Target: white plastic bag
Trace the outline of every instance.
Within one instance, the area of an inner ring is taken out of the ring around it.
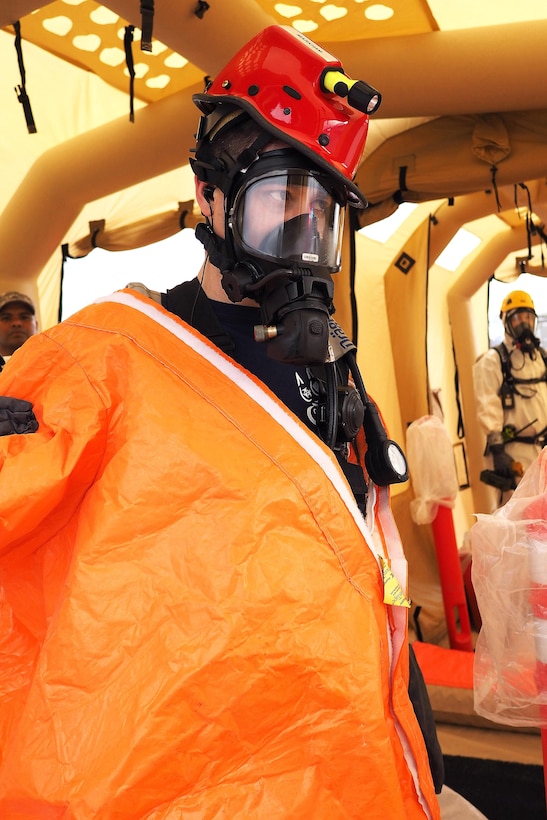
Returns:
[[[513,726],[547,727],[547,449],[544,449],[529,468],[509,501],[491,515],[479,515],[470,532],[472,552],[472,580],[483,625],[476,644],[474,671],[474,700],[476,713],[493,721]]]
[[[443,423],[437,416],[427,415],[411,423],[406,432],[406,454],[409,467],[409,473],[414,491],[415,497],[410,503],[410,513],[414,522],[418,524],[432,523],[440,505],[453,509],[458,492],[458,483],[452,445],[447,431]]]

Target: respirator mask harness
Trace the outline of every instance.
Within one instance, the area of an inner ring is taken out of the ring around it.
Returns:
[[[255,341],[267,343],[268,355],[277,360],[295,364],[320,364],[328,359],[328,319],[333,310],[333,286],[331,275],[339,270],[344,210],[346,202],[345,191],[331,177],[294,149],[282,148],[259,154],[255,144],[240,155],[230,172],[212,174],[208,168],[207,181],[216,183],[225,196],[224,240],[213,234],[211,224],[202,226],[196,235],[205,245],[211,260],[221,271],[223,288],[231,301],[237,302],[250,297],[260,305],[262,323],[255,328]]]

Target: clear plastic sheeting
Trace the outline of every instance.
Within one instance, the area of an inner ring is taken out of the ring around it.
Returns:
[[[491,515],[479,515],[470,532],[473,561],[473,582],[483,626],[477,639],[474,672],[474,705],[477,713],[495,722],[513,726],[534,727],[547,727],[547,451],[545,448],[527,471],[510,500]]]
[[[453,509],[458,491],[458,483],[452,445],[447,431],[443,423],[437,416],[427,415],[418,419],[409,425],[406,435],[406,451],[410,476],[414,491],[415,497],[410,503],[410,513],[414,522],[421,525],[430,523],[435,519],[439,505]]]

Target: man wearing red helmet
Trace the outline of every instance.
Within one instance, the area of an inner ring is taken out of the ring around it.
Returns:
[[[339,268],[344,206],[365,202],[352,180],[364,145],[373,90],[349,80],[333,57],[291,29],[272,27],[253,38],[196,101],[202,115],[193,162],[197,199],[206,220],[197,232],[208,254],[197,279],[151,299],[131,288],[104,298],[24,346],[18,371],[0,377],[0,392],[33,402],[38,428],[33,434],[0,437],[0,616],[6,625],[0,657],[0,810],[1,816],[162,817],[404,818],[437,820],[439,813],[426,747],[410,698],[405,556],[389,508],[388,484],[406,479],[405,457],[386,433],[355,365],[355,347],[332,319],[332,276]]]

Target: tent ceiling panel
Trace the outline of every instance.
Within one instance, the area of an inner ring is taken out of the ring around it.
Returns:
[[[402,198],[407,201],[423,201],[424,197],[431,199],[454,196],[536,178],[547,174],[547,109],[534,111],[480,116],[440,117],[400,133],[386,140],[363,161],[358,172],[357,180],[371,202],[376,203],[401,192]]]
[[[75,65],[92,72],[114,87],[128,93],[130,80],[126,60],[124,41],[125,31],[129,23],[112,10],[89,0],[73,6],[60,0],[45,6],[23,19],[21,26],[21,34],[25,41],[29,41]],[[141,49],[141,29],[135,28],[131,47],[134,62],[135,78],[134,90],[136,97],[147,102],[152,102],[194,84],[202,79],[203,73],[184,58],[158,40],[154,38],[151,52]]]
[[[546,135],[547,87],[539,80],[547,67],[547,27],[543,0],[504,1],[386,0],[383,4],[350,0],[301,0],[287,5],[270,0],[212,0],[200,16],[198,0],[162,0],[155,4],[152,52],[140,51],[140,4],[132,0],[108,0],[101,5],[93,0],[9,0],[0,4],[0,68],[4,83],[0,88],[3,122],[0,137],[3,160],[0,188],[0,204],[4,228],[0,225],[0,280],[19,272],[22,277],[37,277],[58,241],[74,241],[81,232],[80,216],[91,202],[105,203],[104,212],[92,217],[102,219],[109,213],[123,223],[124,191],[158,175],[168,178],[176,168],[186,168],[197,115],[189,99],[191,90],[202,86],[205,75],[214,76],[233,53],[263,27],[273,23],[291,25],[337,55],[348,74],[376,85],[384,96],[379,118],[372,119],[368,148],[358,175],[358,182],[374,204],[367,218],[374,220],[394,206],[392,195],[400,186],[401,159],[410,158],[406,179],[410,200],[440,199],[484,190],[491,185],[491,164],[474,154],[472,136],[479,122],[502,111],[511,150],[498,161],[497,183],[501,186],[546,175]],[[20,81],[14,45],[13,22],[20,20],[27,86],[39,132],[29,136],[13,89]],[[121,36],[127,23],[135,27],[132,52],[137,71],[134,89],[137,110],[134,124],[129,122],[129,80]],[[177,206],[169,184],[160,212]],[[139,208],[125,211],[131,220],[146,217],[146,202]],[[20,238],[31,233],[34,238],[31,254]],[[105,198],[112,196],[116,205],[109,209]],[[539,215],[543,204],[532,202]]]
[[[307,0],[296,6],[274,3],[269,0],[240,0],[238,25],[234,28],[231,4],[220,3],[209,9],[200,20],[195,14],[196,0],[165,0],[155,11],[153,48],[151,54],[140,50],[139,14],[134,0],[109,0],[108,7],[89,0],[57,0],[21,19],[23,37],[75,64],[83,66],[123,91],[130,87],[123,45],[123,31],[128,22],[136,26],[133,56],[136,73],[134,96],[151,102],[193,84],[208,74],[213,76],[236,50],[266,24],[288,24],[309,34],[340,58],[347,72],[377,86],[383,93],[382,117],[435,116],[452,113],[462,114],[506,110],[523,110],[547,105],[547,92],[524,80],[520,71],[515,71],[514,54],[526,53],[529,65],[545,65],[546,21],[491,26],[486,37],[484,28],[439,32],[430,14],[424,12],[424,3],[398,0],[390,5],[394,15],[385,20],[366,20],[370,5],[346,1],[338,6]],[[336,19],[336,12],[346,12]]]
[[[456,3],[443,0],[428,0],[428,6],[438,23],[441,30],[448,30],[483,27],[490,27],[494,24],[508,24],[516,22],[544,20],[545,15],[545,0],[521,0],[517,3],[512,0],[482,0],[460,0]]]
[[[366,80],[382,92],[383,100],[379,112],[380,117],[425,117],[449,114],[482,114],[490,112],[526,110],[547,107],[547,89],[539,79],[547,68],[547,53],[545,49],[547,34],[547,19],[540,21],[491,26],[487,31],[481,28],[377,39],[365,42],[351,41],[337,43],[321,41],[322,45],[336,54],[349,75]],[[521,71],[519,55],[526,55],[526,65],[530,66],[531,76]]]

